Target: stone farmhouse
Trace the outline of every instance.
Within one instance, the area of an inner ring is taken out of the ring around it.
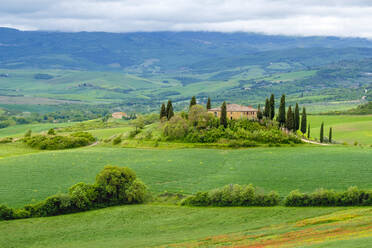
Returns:
[[[226,105],[227,113],[227,118],[231,120],[234,119],[242,119],[240,118],[249,119],[256,119],[258,110],[254,108],[251,106],[244,106],[236,104],[228,104]],[[213,113],[216,117],[220,117],[221,115],[221,107],[217,107],[219,108],[213,108],[208,110],[208,112]]]
[[[112,113],[112,117],[115,119],[124,119],[122,118],[127,117],[127,114],[123,112],[114,112],[116,113]]]

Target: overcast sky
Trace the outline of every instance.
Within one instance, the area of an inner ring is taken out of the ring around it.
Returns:
[[[226,32],[245,31],[272,34],[299,35],[326,35],[364,37],[372,38],[372,0],[303,0],[299,1],[291,0],[185,0],[65,0],[0,0],[0,26],[17,28],[24,30],[90,31],[124,32],[141,31],[162,31],[166,30],[179,31],[187,30],[196,31],[219,31]]]

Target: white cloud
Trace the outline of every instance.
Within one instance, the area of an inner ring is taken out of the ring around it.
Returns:
[[[42,30],[126,32],[139,31],[162,31],[166,30],[179,31],[183,30],[202,31],[213,31],[234,32],[238,31],[259,32],[273,34],[300,35],[322,35],[355,36],[372,38],[372,1],[362,0],[358,1],[336,0],[304,0],[300,1],[290,0],[190,0],[85,0],[15,0],[11,2],[6,0],[0,0],[0,26],[16,27],[21,29]]]

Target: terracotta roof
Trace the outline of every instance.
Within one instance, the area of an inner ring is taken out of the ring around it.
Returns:
[[[127,116],[127,114],[123,112],[116,112],[112,113],[112,116],[115,116],[113,115],[118,116]]]
[[[246,112],[250,111],[252,112],[256,112],[259,111],[251,106],[244,106],[236,104],[226,104],[227,112]],[[217,107],[219,108],[214,108],[208,110],[212,112],[217,111],[221,111],[221,107]]]

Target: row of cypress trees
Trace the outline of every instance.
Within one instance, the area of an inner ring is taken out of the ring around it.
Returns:
[[[302,112],[301,119],[300,116],[300,112],[299,105],[296,103],[294,111],[290,105],[286,113],[285,95],[283,94],[281,98],[280,103],[277,119],[281,127],[285,127],[289,130],[294,131],[300,130],[304,135],[308,129],[307,124],[307,116],[305,107],[303,107]],[[259,104],[258,109],[257,117],[260,121],[264,117],[269,120],[273,120],[275,116],[275,99],[274,94],[271,94],[270,98],[266,98],[264,111],[262,112]]]
[[[324,143],[324,122],[322,122],[320,130],[320,142],[323,143]],[[332,139],[333,131],[331,126],[329,130],[328,142],[331,143],[332,143]]]
[[[163,103],[161,107],[160,114],[160,119],[167,118],[165,119],[169,120],[174,116],[174,112],[172,103],[171,99],[170,101],[169,99],[166,107],[164,103]]]

